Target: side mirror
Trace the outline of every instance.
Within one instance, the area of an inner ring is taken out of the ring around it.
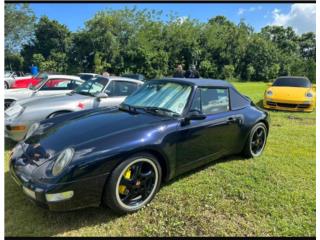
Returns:
[[[201,112],[197,110],[190,110],[186,117],[186,120],[202,120],[206,118],[206,115]]]
[[[101,92],[95,95],[95,97],[99,99],[104,98],[108,98],[108,94],[104,92]]]

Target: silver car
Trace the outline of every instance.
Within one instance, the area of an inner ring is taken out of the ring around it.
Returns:
[[[39,96],[46,96],[64,94],[70,92],[86,81],[77,76],[65,75],[43,75],[41,81],[35,86],[29,88],[7,89],[5,91],[5,110],[15,101],[23,99],[28,98]]]
[[[142,81],[121,77],[111,77],[107,78],[100,76],[85,82],[70,93],[64,95],[44,97],[45,96],[39,96],[28,99],[19,100],[13,103],[5,112],[5,136],[15,141],[19,141],[23,139],[31,125],[42,120],[71,112],[94,108],[108,106],[117,106],[129,95],[139,88],[143,83]]]

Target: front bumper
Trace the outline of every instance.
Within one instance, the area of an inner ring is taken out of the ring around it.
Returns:
[[[281,110],[285,111],[304,112],[311,112],[314,110],[314,106],[313,101],[309,102],[305,102],[289,101],[278,100],[268,99],[264,99],[263,102],[263,107],[266,109]]]
[[[22,122],[15,120],[10,121],[10,120],[5,119],[5,137],[17,142],[23,140],[29,128],[32,124],[34,122]],[[22,126],[26,127],[22,130],[14,130],[14,126],[15,128],[17,126]]]
[[[57,184],[40,183],[33,180],[31,174],[26,175],[26,171],[22,172],[18,171],[10,162],[10,173],[12,177],[27,197],[39,206],[40,206],[53,211],[67,211],[87,207],[94,207],[99,206],[101,202],[104,185],[109,174],[105,174],[98,176],[82,179],[75,181],[65,183]],[[73,191],[73,196],[67,200],[63,200],[52,202],[48,202],[46,198],[46,194],[60,193],[69,191]],[[25,166],[28,167],[32,170],[32,166]]]

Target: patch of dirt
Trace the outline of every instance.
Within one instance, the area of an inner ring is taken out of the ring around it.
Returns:
[[[287,118],[290,120],[297,122],[300,125],[315,125],[316,121],[316,119],[314,118],[306,118],[298,117],[293,115],[289,115]]]

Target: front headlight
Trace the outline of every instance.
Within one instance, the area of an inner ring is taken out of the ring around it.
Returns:
[[[52,171],[52,174],[55,176],[59,175],[63,170],[69,163],[72,159],[74,154],[74,150],[72,148],[68,148],[64,150],[59,154],[59,155],[57,159],[54,164]]]
[[[271,90],[269,90],[266,92],[266,96],[272,96],[272,94],[273,94]]]
[[[37,123],[33,123],[30,127],[26,135],[25,134],[25,139],[27,139],[33,135],[39,127],[40,125],[40,124],[36,122]]]
[[[15,118],[22,114],[22,112],[23,112],[25,108],[18,104],[14,104],[14,105],[10,107],[5,111],[5,115],[9,118]]]
[[[307,92],[305,96],[308,98],[312,98],[313,96],[314,95],[310,92]]]

